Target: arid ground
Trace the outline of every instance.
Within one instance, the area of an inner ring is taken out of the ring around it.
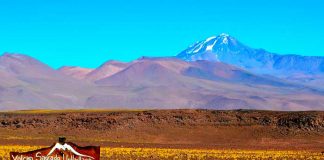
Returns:
[[[79,110],[61,110],[59,111],[41,110],[35,111],[26,111],[4,112],[0,112],[0,145],[43,145],[48,146],[55,142],[59,136],[64,136],[69,140],[81,145],[95,145],[115,147],[138,147],[171,148],[236,149],[255,149],[294,150],[313,150],[320,151],[324,150],[324,112],[311,111],[307,112],[285,112],[242,110],[223,111],[209,110],[140,110],[136,111]]]

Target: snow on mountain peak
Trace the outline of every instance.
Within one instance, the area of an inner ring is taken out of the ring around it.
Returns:
[[[229,42],[228,37],[224,37],[222,40],[222,44],[228,44],[228,40]]]
[[[223,33],[217,36],[213,36],[206,39],[202,41],[198,42],[194,44],[189,47],[188,53],[196,53],[204,51],[212,51],[216,48],[218,48],[224,46],[230,45],[230,42],[235,42],[237,41],[228,34],[224,33]]]
[[[218,36],[219,38],[222,42],[221,44],[228,44],[229,40],[234,39],[232,38],[231,38],[229,34],[223,33]]]
[[[216,38],[216,36],[213,36],[208,38],[204,41],[207,42],[208,42]]]
[[[225,33],[222,33],[218,36],[223,37],[229,37],[229,34]]]
[[[222,33],[217,36],[213,36],[192,45],[188,48],[177,55],[177,57],[186,60],[190,61],[199,60],[206,60],[219,61],[225,59],[237,59],[237,61],[240,61],[241,55],[244,56],[251,56],[251,53],[255,51],[241,43],[233,37],[228,34],[224,33]]]

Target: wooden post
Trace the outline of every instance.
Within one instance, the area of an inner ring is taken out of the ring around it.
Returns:
[[[63,145],[65,144],[66,140],[66,138],[64,137],[59,137],[59,143]]]

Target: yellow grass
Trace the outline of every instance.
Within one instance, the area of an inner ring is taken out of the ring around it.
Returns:
[[[274,159],[312,159],[324,159],[321,153],[317,152],[305,151],[285,151],[263,150],[220,150],[198,149],[176,149],[154,148],[119,148],[101,147],[101,160],[112,159],[166,159],[191,159],[195,160],[204,159]],[[21,152],[34,150],[42,147],[40,146],[35,147],[33,146],[0,146],[0,160],[5,160],[9,159],[9,151],[17,151]]]
[[[85,112],[89,113],[94,112],[92,113],[101,112],[137,112],[144,111],[148,111],[150,110],[142,109],[121,109],[115,108],[117,109],[70,109],[54,110],[44,109],[30,110],[26,110],[4,111],[0,111],[0,113],[5,113],[22,114],[43,114],[60,113],[80,113]]]

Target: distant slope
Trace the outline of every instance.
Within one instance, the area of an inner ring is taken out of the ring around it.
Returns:
[[[93,69],[85,68],[77,67],[65,66],[60,68],[59,67],[58,71],[68,76],[70,76],[77,79],[85,79],[86,75],[92,71],[93,71]]]
[[[192,62],[184,61],[177,58],[150,58],[144,57],[128,63],[109,61],[96,69],[92,70],[75,67],[66,67],[55,70],[31,57],[20,54],[5,54],[0,57],[0,109],[5,110],[50,108],[48,109],[79,108],[101,108],[118,109],[122,108],[135,109],[167,109],[190,108],[227,109],[254,109],[277,110],[324,110],[324,94],[322,90],[291,82],[270,76],[260,75],[225,63],[201,60]]]
[[[5,53],[0,57],[0,68],[2,72],[6,72],[7,74],[17,78],[23,80],[27,78],[50,79],[57,79],[64,78],[59,75],[60,74],[45,64],[33,58],[26,55],[19,54],[15,54]]]
[[[108,96],[100,95],[91,97],[87,102],[88,107],[93,106],[100,107],[106,104],[114,106],[124,106],[152,108],[202,108],[225,109],[249,108],[285,110],[302,110],[315,107],[319,109],[324,106],[314,101],[315,97],[322,99],[322,92],[310,88],[271,77],[258,76],[238,68],[218,62],[199,61],[195,62],[186,62],[172,58],[148,58],[138,60],[134,62],[127,68],[109,77],[96,81],[96,84],[110,88],[118,87],[120,93]],[[298,100],[293,100],[296,96]]]
[[[99,67],[91,72],[85,76],[85,79],[92,81],[94,81],[102,79],[110,76],[122,70],[128,66],[128,64],[126,63],[115,61],[110,60],[103,64]]]
[[[83,100],[81,98],[89,92],[91,87],[82,82],[77,81],[51,68],[45,64],[29,56],[20,54],[11,54],[7,53],[0,56],[0,108],[3,110],[28,109],[47,108],[67,108],[80,107]]]

